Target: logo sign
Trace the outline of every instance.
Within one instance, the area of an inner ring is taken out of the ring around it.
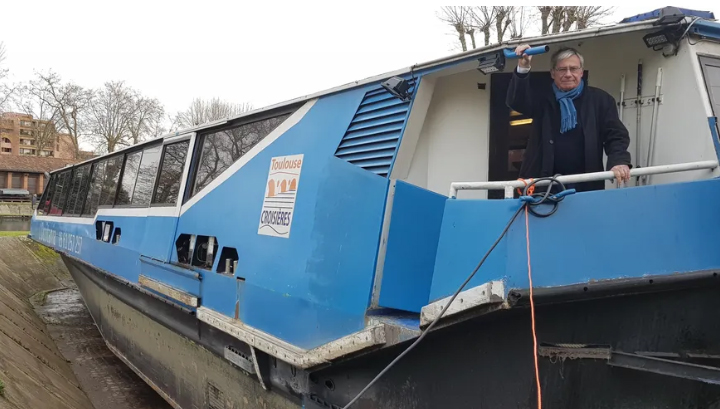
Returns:
[[[272,157],[270,166],[259,224],[258,233],[270,236],[288,238],[290,233],[303,159],[303,154],[288,156]]]

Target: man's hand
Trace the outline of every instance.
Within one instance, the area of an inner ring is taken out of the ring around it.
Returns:
[[[524,54],[524,51],[530,48],[530,45],[526,44],[522,44],[515,48],[515,54],[520,57],[518,60],[518,66],[525,69],[530,69],[532,56]]]
[[[629,181],[630,177],[630,170],[628,166],[626,165],[615,165],[611,170],[614,174],[616,180],[618,184],[622,182],[626,182]]]

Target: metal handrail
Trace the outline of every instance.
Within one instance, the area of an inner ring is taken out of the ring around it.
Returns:
[[[518,188],[524,188],[525,182],[518,180],[513,180],[509,181],[464,182],[451,182],[449,198],[456,198],[458,190],[504,190],[506,198],[513,198],[513,189]],[[690,171],[708,169],[714,169],[718,167],[718,161],[701,161],[676,164],[655,166],[631,169],[629,174],[632,177]],[[610,180],[615,179],[614,173],[611,171],[589,173],[568,175],[563,175],[556,178],[559,181],[565,184],[570,183],[577,183],[593,181]],[[550,181],[541,181],[536,184],[538,186],[547,185]]]

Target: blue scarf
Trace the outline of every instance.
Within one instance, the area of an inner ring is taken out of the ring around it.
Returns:
[[[573,101],[575,99],[582,93],[584,86],[584,81],[580,80],[579,85],[574,89],[567,91],[562,91],[553,83],[552,85],[555,96],[560,105],[561,117],[561,127],[560,132],[564,133],[569,130],[575,128],[577,124],[577,113]]]

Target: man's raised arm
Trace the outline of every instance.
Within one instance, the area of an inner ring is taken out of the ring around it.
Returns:
[[[523,52],[531,46],[524,44],[519,46],[515,49],[515,53],[519,56],[517,69],[513,73],[508,90],[506,100],[507,106],[516,111],[527,116],[533,116],[533,106],[529,76],[532,56],[526,55]]]

